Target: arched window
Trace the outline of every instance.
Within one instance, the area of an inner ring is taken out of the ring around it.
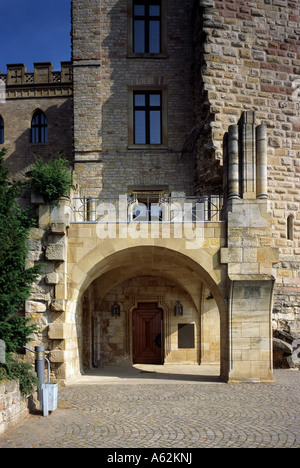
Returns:
[[[287,239],[290,240],[294,240],[294,218],[293,214],[290,214],[287,219]]]
[[[48,139],[47,119],[44,113],[40,110],[36,110],[33,115],[32,119],[31,128],[31,143],[47,143]]]
[[[3,144],[4,142],[4,122],[2,117],[0,115],[0,144]]]

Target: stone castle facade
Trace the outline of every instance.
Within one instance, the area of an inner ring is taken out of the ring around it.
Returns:
[[[44,344],[49,354],[53,379],[69,381],[85,368],[122,362],[168,364],[220,363],[220,376],[227,381],[272,381],[273,357],[272,335],[295,337],[300,331],[299,303],[300,291],[299,266],[300,138],[300,100],[299,3],[286,0],[265,0],[260,2],[203,0],[140,0],[72,0],[72,61],[62,63],[61,72],[53,72],[51,64],[35,64],[34,74],[28,74],[24,65],[9,65],[7,75],[0,75],[6,86],[6,99],[0,106],[3,128],[1,145],[8,147],[7,163],[14,178],[28,177],[35,153],[47,159],[52,153],[63,152],[72,166],[76,183],[74,191],[56,206],[48,206],[34,193],[31,199],[39,214],[39,228],[32,230],[28,263],[45,261],[44,273],[26,304],[26,312],[41,326],[35,344]],[[35,124],[42,128],[36,140],[29,137]],[[285,347],[294,352],[292,340]]]

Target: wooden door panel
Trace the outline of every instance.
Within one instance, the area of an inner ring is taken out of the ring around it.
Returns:
[[[161,334],[162,330],[162,319],[163,317],[162,310],[157,308],[157,305],[153,303],[149,304],[139,304],[139,307],[133,312],[133,363],[156,364],[161,364],[163,361],[162,338]]]

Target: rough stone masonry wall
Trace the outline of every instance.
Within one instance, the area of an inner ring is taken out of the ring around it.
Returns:
[[[197,127],[204,125],[204,133],[206,140],[199,138],[197,148],[198,192],[211,188],[216,181],[222,191],[221,178],[223,154],[223,138],[230,125],[237,123],[243,111],[255,111],[257,125],[266,124],[268,133],[268,185],[270,208],[273,214],[273,237],[276,247],[280,247],[280,260],[276,267],[277,280],[274,313],[274,327],[289,328],[295,331],[300,329],[300,212],[300,98],[299,94],[300,78],[300,3],[292,0],[261,0],[257,1],[231,0],[200,0],[194,33],[195,51],[194,77],[199,86],[195,88]],[[290,214],[294,221],[293,234],[288,236],[287,221]]]
[[[19,423],[29,414],[29,410],[32,406],[31,399],[21,395],[19,388],[19,381],[4,381],[0,383],[0,436],[6,431],[13,426]],[[36,401],[36,393],[34,397]]]

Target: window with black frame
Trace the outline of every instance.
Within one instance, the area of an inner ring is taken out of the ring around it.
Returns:
[[[47,119],[45,115],[41,110],[36,110],[32,118],[31,127],[31,143],[47,143],[48,141],[48,126]]]
[[[154,91],[139,91],[133,93],[134,105],[134,144],[139,145],[162,145],[162,93]]]
[[[0,144],[3,144],[4,142],[4,122],[2,117],[0,115]]]
[[[133,0],[133,52],[143,54],[161,54],[161,0]]]

